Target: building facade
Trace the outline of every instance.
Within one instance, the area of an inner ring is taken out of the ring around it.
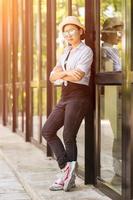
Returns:
[[[0,121],[4,126],[8,126],[12,131],[23,136],[24,140],[32,142],[46,152],[47,156],[51,156],[52,152],[41,135],[41,129],[47,117],[58,100],[60,96],[61,86],[53,86],[49,81],[49,75],[63,49],[64,42],[58,27],[59,24],[66,15],[77,15],[86,28],[86,34],[85,43],[93,49],[94,55],[94,61],[92,65],[92,70],[89,90],[88,91],[90,95],[89,100],[90,104],[88,113],[83,121],[79,130],[77,141],[79,152],[78,151],[79,173],[84,179],[86,184],[93,184],[113,199],[129,200],[133,199],[133,119],[133,50],[132,46],[133,40],[133,0],[39,0],[1,0],[0,3]],[[119,64],[119,71],[114,67]],[[116,36],[119,41],[114,41]],[[61,136],[61,129],[58,134]],[[107,35],[109,38],[107,42]]]

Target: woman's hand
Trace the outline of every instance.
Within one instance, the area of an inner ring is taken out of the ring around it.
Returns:
[[[56,68],[55,66],[50,75],[50,76],[49,80],[53,83],[55,81],[61,79],[65,76],[66,76],[66,71],[63,71],[63,69],[59,67],[56,66]]]
[[[53,70],[53,72],[59,72],[63,71],[63,69],[59,67],[55,66]]]
[[[66,76],[63,77],[63,80],[74,81],[79,81],[80,80],[84,77],[85,73],[80,70],[76,69],[77,70],[70,70],[66,71]]]
[[[74,70],[68,70],[64,71],[62,68],[55,66],[50,75],[50,80],[52,83],[57,80],[62,79],[68,81],[70,81],[75,82],[80,80],[84,77],[85,73],[82,71],[78,69]]]

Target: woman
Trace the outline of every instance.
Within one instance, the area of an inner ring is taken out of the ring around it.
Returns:
[[[56,81],[61,79],[63,83],[62,86],[62,91],[61,98],[59,102],[55,108],[49,116],[42,130],[42,134],[48,143],[55,155],[57,159],[58,164],[62,172],[61,177],[54,181],[49,190],[61,190],[68,191],[75,186],[75,170],[77,158],[77,151],[76,138],[78,130],[87,110],[88,106],[88,87],[90,75],[90,70],[93,58],[93,54],[91,49],[85,44],[80,41],[84,39],[85,29],[76,16],[67,16],[60,25],[64,38],[69,44],[65,49],[58,62],[52,71],[50,75],[50,80],[53,84]],[[61,141],[57,135],[57,131],[64,125],[63,134],[64,146]]]

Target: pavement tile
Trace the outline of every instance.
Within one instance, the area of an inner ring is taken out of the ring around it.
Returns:
[[[53,192],[49,190],[49,187],[53,181],[56,175],[59,171],[56,161],[53,159],[46,157],[44,152],[39,149],[34,145],[28,142],[25,142],[23,138],[16,134],[11,132],[7,127],[0,126],[0,154],[6,162],[10,167],[27,192],[33,200],[89,200],[111,200],[96,188],[91,185],[84,185],[84,181],[81,178],[77,177],[76,182],[76,188],[69,192],[59,191]],[[12,200],[16,200],[16,199],[9,199]],[[17,200],[21,200],[22,199],[17,199]]]

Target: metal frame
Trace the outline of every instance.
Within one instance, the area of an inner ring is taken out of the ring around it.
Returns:
[[[132,54],[133,56],[133,49],[131,44],[133,33],[133,5],[133,0],[127,1],[129,2],[124,1],[125,13],[125,28],[126,32],[125,33],[126,40],[125,51],[125,66],[123,66],[123,70],[124,74],[123,83],[123,109],[122,136],[122,158],[123,162],[122,171],[123,176],[122,185],[122,199],[124,199],[128,200],[133,199],[133,149],[133,128],[131,120],[132,121],[133,120],[132,116],[133,108],[133,97],[132,92],[133,86],[133,82],[132,78],[129,78],[133,75],[131,70],[133,70],[132,64],[133,59]]]
[[[95,127],[94,123],[95,109],[95,86],[94,81],[95,67],[95,57],[92,65],[91,76],[89,90],[88,89],[89,95],[89,99],[88,99],[90,107],[89,105],[88,115],[85,118],[85,184],[95,184],[96,182],[96,178],[95,157]],[[85,20],[86,32],[86,36],[85,40],[86,44],[90,46],[93,50],[95,56],[95,42],[94,25],[95,21],[94,14],[94,0],[87,1],[87,0],[85,2]]]
[[[18,37],[17,26],[18,28],[17,19],[16,21],[17,17],[18,14],[17,13],[18,9],[17,4],[17,0],[14,0],[12,5],[12,23],[13,29],[12,27],[13,32],[12,37],[13,47],[12,45],[13,54],[12,61],[13,67],[12,71],[13,69],[13,77],[12,81],[13,93],[13,109],[12,107],[13,115],[12,130],[14,133],[16,130],[16,106],[17,108],[16,102],[17,104],[16,97],[16,89],[17,73],[17,53],[18,41]]]
[[[56,34],[56,0],[47,0],[47,77],[49,77],[51,70],[52,72],[52,68],[55,64],[56,60],[56,40],[55,42]],[[47,78],[47,102],[50,102],[47,105],[47,116],[49,115],[52,109],[53,105],[53,87],[49,81],[49,78]],[[51,150],[48,144],[47,147],[47,156],[51,156],[52,154]],[[48,12],[48,11],[52,11],[53,12]]]
[[[0,83],[0,93],[2,96],[2,79],[3,75],[2,77],[3,73],[3,67],[2,69],[3,61],[3,53],[2,48],[3,50],[2,46],[3,47],[2,39],[3,33],[2,34],[3,26],[2,28],[3,23],[3,19],[2,10],[3,10],[2,1],[0,1],[0,42],[1,40],[0,45],[0,67],[1,65],[0,71],[1,75],[0,73],[0,80],[1,78]],[[2,107],[3,103],[3,100],[2,102],[3,96],[0,101],[0,121],[2,124],[2,109],[3,105]]]
[[[26,122],[26,133],[25,137],[26,141],[30,141],[31,137],[31,102],[31,90],[30,86],[31,76],[31,68],[33,65],[32,60],[33,62],[32,55],[32,0],[25,0],[25,34],[24,38],[25,44],[25,50],[24,54],[25,60],[25,71],[26,75],[25,78],[26,86],[25,84],[26,98],[25,102]]]
[[[25,68],[23,67],[24,61],[24,47],[25,49],[24,40],[24,25],[23,27],[24,23],[24,14],[22,10],[21,11],[21,15],[22,29],[22,39],[21,37],[22,41],[22,45],[21,48],[22,52],[20,53],[22,53],[22,57],[21,61],[22,69],[21,67],[22,71],[21,83],[22,95],[22,133],[24,133],[25,123],[24,119],[25,115],[24,117],[25,113],[25,98],[24,100],[25,96],[24,98],[25,88],[25,80],[24,82],[25,78],[25,73],[24,75],[25,70],[24,70]],[[21,5],[20,3],[21,7],[20,5],[21,9],[22,9],[24,2],[23,4],[23,0],[21,0]]]
[[[132,101],[131,110],[131,116],[130,120],[133,121],[133,92],[132,94],[133,88],[133,45],[131,45],[131,71],[130,73],[132,77],[131,82],[131,103]],[[133,145],[131,145],[131,197],[133,200]],[[131,12],[131,25],[130,23],[131,27],[131,40],[130,44],[133,44],[133,0],[131,0],[131,6],[130,4]],[[133,144],[133,125],[131,122],[131,136],[132,136],[131,140],[131,144]]]
[[[132,44],[127,39],[130,40],[130,35],[127,31],[126,33],[126,44],[125,64],[124,68],[123,73],[116,74],[116,73],[96,73],[96,84],[105,85],[123,85],[122,88],[123,99],[122,100],[122,114],[123,112],[122,123],[122,164],[122,195],[120,195],[115,192],[110,188],[103,182],[98,178],[100,166],[99,167],[100,155],[100,148],[99,150],[100,142],[100,137],[99,133],[100,133],[98,126],[96,129],[96,137],[99,142],[98,143],[96,142],[96,156],[97,162],[96,160],[97,176],[96,174],[97,184],[98,188],[102,190],[102,191],[113,199],[115,200],[121,199],[126,200],[124,199],[129,200],[133,198],[132,183],[133,185],[133,168],[132,170],[133,162],[133,138],[132,129],[130,124],[131,109],[133,105],[131,102],[132,102],[131,87],[131,74],[130,70],[131,64],[129,60],[132,58],[128,55],[132,55],[132,52],[130,52],[131,48],[128,44]],[[130,11],[131,7],[130,3],[124,0],[124,8],[126,13],[128,12],[128,16],[126,15],[126,21],[127,19],[129,23],[125,22],[126,26],[125,30],[130,30]],[[97,89],[97,94],[96,103],[97,107],[96,112],[96,124],[98,123],[99,125],[99,114],[98,116],[99,104],[98,91]],[[99,59],[100,45],[97,45],[96,49],[99,49],[96,54],[97,58],[97,62],[96,64],[97,68],[97,72],[100,64]],[[99,25],[100,24],[96,24],[96,27],[95,27],[97,31],[96,35],[97,41],[100,34],[99,33]],[[97,6],[97,10],[96,13],[99,13],[99,10],[100,0],[96,2]],[[131,1],[133,5],[133,1],[131,0]],[[132,19],[133,17],[131,13]],[[98,23],[98,19],[97,22]]]
[[[42,15],[41,17],[41,0],[39,0],[38,12],[39,14],[39,26],[38,24],[39,30],[39,83],[42,77],[42,52],[43,54],[42,49],[42,44],[41,46],[42,42],[42,32],[41,19]],[[42,108],[41,110],[42,106],[42,94],[40,84],[39,85],[38,91],[39,105],[39,133],[40,131],[39,139],[39,143],[43,142],[42,141],[41,131],[42,127]]]
[[[67,0],[68,8],[68,15],[72,15],[72,0]]]
[[[3,67],[3,81],[2,79],[3,83],[3,89],[2,87],[3,93],[3,106],[2,117],[3,125],[6,126],[7,124],[6,106],[6,98],[7,98],[6,94],[7,96],[6,91],[6,79],[7,65],[7,61],[6,56],[7,56],[6,52],[8,51],[6,51],[7,45],[7,6],[6,8],[7,1],[5,0],[6,1],[2,1],[2,26],[3,30],[2,34],[2,38],[3,54],[3,60],[2,58],[3,63],[2,61]]]

